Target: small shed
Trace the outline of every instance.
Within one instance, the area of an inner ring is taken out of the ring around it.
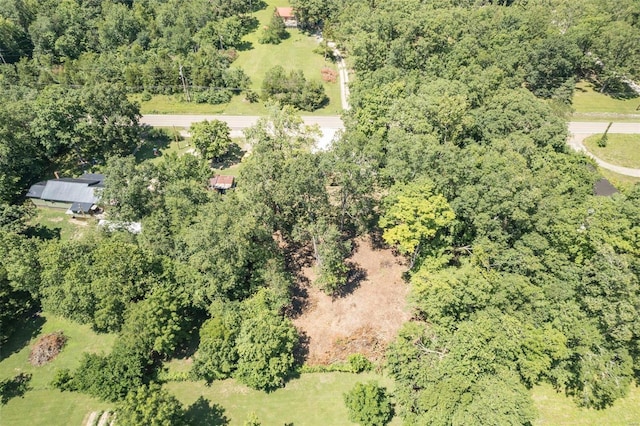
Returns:
[[[210,178],[209,183],[209,188],[214,189],[222,193],[229,189],[233,188],[235,181],[234,176],[224,175],[217,175],[212,178]]]
[[[297,20],[294,9],[291,7],[276,7],[276,14],[282,18],[286,28],[297,28]]]

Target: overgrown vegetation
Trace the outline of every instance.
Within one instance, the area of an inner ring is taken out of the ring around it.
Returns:
[[[140,81],[144,90],[184,90],[177,77],[202,80],[202,96],[219,96],[209,91],[220,79],[231,92],[244,86],[242,73],[228,69],[252,4],[199,1],[182,8],[175,3],[43,3],[40,8],[16,0],[2,3],[3,53],[9,58],[2,70],[3,81],[11,84],[0,107],[0,288],[2,341],[19,328],[33,308],[41,308],[104,333],[118,333],[111,352],[84,352],[76,365],[60,366],[51,382],[56,388],[118,403],[125,419],[132,422],[184,421],[191,411],[156,385],[161,362],[191,351],[194,360],[192,376],[209,382],[230,377],[255,389],[276,391],[298,372],[300,337],[285,312],[291,312],[293,276],[291,257],[307,252],[319,275],[314,285],[337,297],[348,282],[350,268],[345,262],[352,236],[370,232],[408,258],[413,317],[388,350],[386,364],[395,381],[394,406],[407,424],[528,424],[537,417],[529,389],[543,382],[573,397],[579,406],[603,409],[625,396],[640,372],[640,243],[640,186],[610,198],[592,196],[593,183],[600,177],[587,159],[567,150],[564,116],[576,79],[591,78],[605,93],[639,71],[637,3],[590,0],[578,8],[563,0],[540,2],[351,2],[338,9],[336,2],[309,3],[299,11],[304,26],[330,30],[348,54],[359,77],[353,85],[345,132],[327,153],[313,150],[317,129],[305,126],[293,107],[313,109],[322,104],[324,94],[301,73],[272,68],[263,95],[278,102],[245,134],[252,153],[243,161],[236,190],[222,195],[206,189],[211,172],[206,160],[223,155],[229,128],[193,129],[201,156],[168,154],[156,161],[142,161],[130,156],[139,145],[138,107],[128,101],[121,80]],[[91,168],[107,174],[102,199],[111,220],[142,222],[141,234],[90,229],[70,240],[31,225],[21,204],[25,187],[52,169],[73,171]],[[382,425],[390,419],[391,406],[380,386],[360,385],[347,398],[354,421]],[[29,392],[25,376],[12,382],[17,394]],[[352,370],[371,368],[365,358],[351,358]],[[207,400],[194,408],[217,413]],[[47,84],[62,79],[75,87]]]

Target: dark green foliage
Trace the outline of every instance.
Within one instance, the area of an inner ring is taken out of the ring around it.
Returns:
[[[385,388],[380,386],[375,382],[367,383],[356,383],[353,389],[344,395],[345,404],[349,412],[349,420],[364,426],[384,426],[391,420],[393,413],[393,409]]]
[[[324,88],[320,82],[314,80],[307,81],[301,70],[291,71],[288,75],[282,67],[278,65],[268,70],[265,75],[262,86],[262,95],[263,99],[270,99],[275,101],[282,105],[292,105],[299,109],[306,111],[313,111],[323,106],[328,100]]]
[[[29,383],[31,380],[32,374],[20,373],[13,378],[0,381],[0,406],[5,405],[12,399],[16,397],[22,397],[30,388]]]
[[[282,40],[288,36],[285,25],[282,18],[275,11],[270,21],[269,25],[263,28],[263,31],[259,39],[259,43],[264,44],[279,44]]]
[[[236,340],[239,333],[242,321],[241,313],[236,305],[230,304],[214,303],[211,308],[213,317],[204,322],[200,329],[200,342],[194,362],[193,371],[196,377],[205,379],[209,382],[230,377],[235,370],[237,364],[238,356],[236,345]]]

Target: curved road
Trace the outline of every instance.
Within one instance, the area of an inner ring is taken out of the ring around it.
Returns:
[[[583,142],[587,137],[596,134],[603,134],[608,126],[608,122],[569,122],[568,126],[570,134],[568,142],[569,146],[575,150],[584,153],[593,159],[601,167],[619,174],[635,177],[640,177],[640,169],[629,168],[615,165],[607,162],[597,157],[588,151]],[[608,133],[640,134],[640,123],[613,123]]]

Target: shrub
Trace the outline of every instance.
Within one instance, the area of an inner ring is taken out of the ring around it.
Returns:
[[[370,371],[372,368],[372,364],[363,354],[356,353],[349,356],[347,360],[351,368],[354,373],[358,373],[366,371]]]
[[[344,400],[349,413],[349,419],[354,422],[364,426],[384,426],[391,420],[393,413],[392,405],[384,387],[380,387],[376,382],[370,382],[365,384],[357,382],[353,389],[344,395]]]

